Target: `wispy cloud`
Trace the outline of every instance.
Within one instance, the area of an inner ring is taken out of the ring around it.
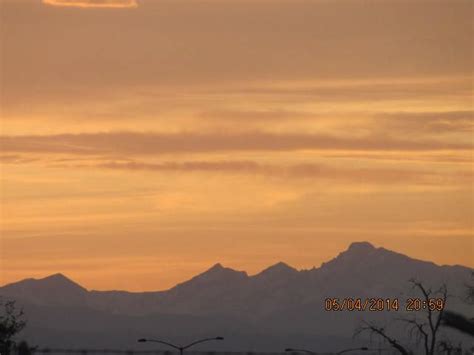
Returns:
[[[172,153],[222,152],[229,151],[286,151],[309,150],[407,151],[471,150],[473,146],[469,143],[455,142],[446,142],[428,139],[422,140],[413,140],[393,137],[385,135],[358,137],[335,136],[320,134],[279,134],[260,132],[249,132],[232,134],[219,132],[215,133],[185,133],[165,134],[159,133],[113,132],[111,133],[67,134],[36,136],[6,136],[0,137],[0,145],[4,153],[19,152],[54,153],[87,154],[91,155],[104,154],[123,156]]]
[[[37,158],[23,156],[21,155],[12,154],[8,154],[6,155],[0,155],[0,163],[5,164],[24,164],[34,162],[38,160]]]
[[[283,120],[307,119],[316,117],[318,114],[311,112],[298,111],[280,110],[229,110],[212,110],[200,112],[198,115],[199,118],[204,119],[221,121],[232,122],[232,123],[237,122],[243,124],[256,121],[267,122]]]
[[[47,5],[58,6],[74,7],[85,8],[131,8],[139,6],[136,0],[43,0],[43,3]]]
[[[408,132],[431,134],[438,134],[451,133],[474,132],[474,121],[473,123],[474,111],[465,111],[429,112],[398,112],[381,114],[376,116],[374,123],[385,130],[396,130],[402,134]]]
[[[397,184],[438,185],[466,182],[472,182],[473,172],[463,170],[444,173],[417,169],[385,168],[372,167],[368,168],[352,167],[338,167],[327,164],[313,163],[291,164],[287,165],[279,163],[265,163],[249,160],[203,161],[189,161],[173,162],[169,161],[154,163],[139,161],[111,161],[104,162],[55,165],[56,167],[89,168],[96,168],[118,170],[159,172],[198,173],[257,174],[275,177],[298,179],[317,179],[355,183]]]
[[[135,161],[121,162],[109,161],[111,162],[101,163],[95,166],[109,169],[130,170],[166,171],[222,171],[237,172],[239,171],[254,172],[262,171],[272,169],[268,166],[262,165],[253,161],[196,161],[174,162],[152,163],[137,162]]]

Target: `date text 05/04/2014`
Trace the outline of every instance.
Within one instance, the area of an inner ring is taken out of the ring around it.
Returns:
[[[438,312],[443,310],[446,302],[440,298],[432,298],[428,299],[416,298],[409,298],[401,302],[398,298],[326,298],[324,304],[325,311],[400,311],[400,310],[409,312],[422,311],[427,311]]]

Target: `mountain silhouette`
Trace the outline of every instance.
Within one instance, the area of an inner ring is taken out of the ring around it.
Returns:
[[[234,270],[230,268],[223,267],[219,262],[212,267],[208,270],[196,276],[190,280],[183,283],[177,285],[175,288],[204,287],[210,287],[214,285],[225,285],[240,281],[245,279],[248,277],[246,272],[241,272]]]
[[[255,278],[264,279],[272,279],[285,278],[292,277],[298,274],[298,272],[299,271],[283,262],[280,262],[276,264],[271,266],[259,273],[259,274],[255,275]]]
[[[26,279],[16,283],[10,284],[0,288],[0,294],[8,295],[20,299],[24,299],[37,304],[72,305],[70,304],[77,305],[85,304],[88,291],[84,288],[67,277],[60,273],[59,273],[40,279]]]
[[[465,286],[469,281],[472,269],[461,266],[440,266],[430,262],[418,260],[383,248],[377,248],[366,242],[357,242],[328,262],[309,270],[298,270],[282,262],[273,265],[255,275],[249,276],[246,272],[234,270],[218,263],[202,273],[168,290],[152,292],[102,291],[90,291],[59,273],[39,280],[28,279],[0,287],[0,296],[19,300],[35,326],[34,333],[38,343],[63,345],[59,339],[73,339],[80,345],[97,341],[98,346],[112,346],[106,342],[133,336],[126,332],[137,332],[136,337],[158,334],[174,339],[226,332],[230,332],[233,338],[252,344],[254,349],[275,350],[280,341],[296,341],[311,346],[313,339],[320,339],[319,345],[325,344],[325,340],[335,336],[339,342],[350,344],[353,330],[361,319],[385,321],[390,315],[386,312],[328,312],[324,310],[324,299],[331,297],[346,298],[399,298],[401,303],[412,294],[408,280],[414,277],[434,289],[445,283],[448,287],[450,294],[459,296],[450,298],[449,308],[464,314],[472,312],[461,300],[460,296],[465,292]],[[101,333],[102,337],[96,337],[94,330]]]

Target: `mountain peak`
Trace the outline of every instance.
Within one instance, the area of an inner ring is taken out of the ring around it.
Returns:
[[[61,273],[57,273],[38,279],[34,278],[30,278],[9,284],[3,286],[2,288],[22,288],[26,287],[43,288],[65,289],[86,291],[86,289],[81,286]]]
[[[353,265],[357,265],[362,262],[365,263],[372,259],[374,256],[379,255],[382,250],[381,248],[376,248],[370,243],[366,241],[359,242],[354,242],[349,245],[348,249],[342,252],[335,258],[329,261],[322,264],[322,267],[327,270],[328,268],[332,270],[334,267],[339,268],[343,266],[351,268]]]
[[[73,282],[63,274],[61,273],[56,273],[51,275],[50,275],[42,279],[45,280],[52,280],[69,281]]]
[[[214,272],[217,271],[221,271],[225,269],[225,267],[220,263],[216,263],[216,264],[211,267],[211,268],[207,270],[207,272],[214,271]]]
[[[298,272],[299,271],[294,268],[283,262],[279,262],[275,264],[263,270],[263,271],[256,275],[256,276],[260,277],[265,276],[269,276],[269,275],[278,277],[281,276],[285,276],[292,275],[298,273]]]
[[[347,251],[360,252],[370,252],[376,249],[371,243],[364,241],[360,242],[355,242],[351,243]]]
[[[347,260],[363,260],[368,257],[373,256],[380,253],[383,249],[374,247],[371,243],[364,241],[359,242],[355,242],[351,243],[347,250],[340,253],[334,260],[340,260],[341,258]]]
[[[248,277],[246,272],[240,271],[225,267],[221,264],[217,263],[209,269],[187,281],[181,283],[173,288],[179,288],[200,285],[218,284],[222,282],[230,282],[244,279]]]
[[[51,304],[62,305],[79,305],[83,304],[87,293],[87,290],[64,275],[59,273],[39,279],[31,278],[6,285],[0,288],[0,292],[6,296],[14,296],[15,299],[30,299],[30,297],[34,296],[33,303],[45,305]]]
[[[295,269],[284,262],[281,262],[281,261],[273,265],[266,269],[283,270],[292,270],[296,271],[296,269]]]
[[[57,273],[48,276],[44,278],[35,280],[38,285],[42,284],[44,288],[45,287],[51,288],[77,290],[86,291],[86,289],[61,273]]]
[[[226,267],[224,267],[221,263],[217,263],[204,272],[197,276],[195,277],[208,277],[210,276],[215,277],[219,275],[227,275],[238,274],[242,273],[242,272]]]

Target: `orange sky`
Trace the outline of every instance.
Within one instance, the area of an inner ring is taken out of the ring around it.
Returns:
[[[419,258],[441,263],[474,266],[473,231],[473,38],[472,1],[251,0],[0,0],[1,23],[0,130],[1,163],[0,284],[61,272],[92,289],[156,290],[170,287],[217,263],[254,273],[280,260],[299,268],[310,268],[334,257],[351,242],[363,240]]]

